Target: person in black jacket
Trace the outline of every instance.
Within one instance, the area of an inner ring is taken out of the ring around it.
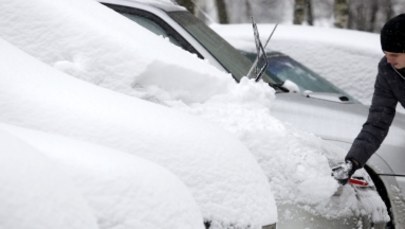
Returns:
[[[378,64],[378,74],[376,79],[372,101],[369,111],[368,117],[359,134],[354,141],[350,149],[345,158],[345,162],[332,169],[332,174],[341,184],[346,184],[348,180],[355,171],[364,166],[367,161],[380,146],[387,134],[396,112],[396,107],[398,102],[405,108],[405,14],[401,14],[386,22],[381,31],[380,36],[381,46],[385,55]]]

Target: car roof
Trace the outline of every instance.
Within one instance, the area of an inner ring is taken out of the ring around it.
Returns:
[[[129,6],[133,7],[140,8],[150,7],[159,9],[166,12],[177,11],[187,11],[187,9],[170,1],[171,0],[96,0],[101,3],[112,4],[117,4],[125,6]]]

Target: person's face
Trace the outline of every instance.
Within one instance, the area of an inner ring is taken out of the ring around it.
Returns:
[[[387,59],[387,62],[393,66],[394,68],[399,69],[405,68],[405,53],[398,53],[384,52]]]

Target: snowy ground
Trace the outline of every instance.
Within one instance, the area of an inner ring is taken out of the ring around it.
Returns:
[[[376,220],[387,217],[386,211],[365,206],[353,196],[353,190],[346,185],[342,209],[329,209],[327,203],[338,187],[331,175],[327,157],[343,158],[344,152],[340,149],[327,145],[312,134],[296,130],[271,116],[271,104],[276,97],[266,84],[242,80],[240,84],[235,84],[231,76],[218,70],[199,59],[92,1],[79,0],[29,1],[18,0],[10,1],[1,0],[0,19],[0,37],[48,65],[42,65],[32,58],[22,54],[5,41],[0,42],[3,52],[0,57],[7,67],[0,67],[2,73],[0,99],[3,111],[0,116],[2,122],[64,135],[125,151],[156,162],[174,174],[188,187],[204,218],[242,225],[252,223],[257,227],[260,223],[276,222],[277,214],[271,189],[278,204],[299,206],[334,219],[348,216],[372,213]],[[138,97],[171,107],[169,108],[143,101]],[[72,76],[111,90],[106,90],[76,79]],[[186,207],[194,209],[191,199]],[[193,215],[198,219],[198,211],[193,211]],[[18,67],[28,63],[30,67]],[[123,221],[117,220],[125,228]],[[98,220],[107,218],[98,216]],[[90,216],[88,224],[93,222]],[[198,223],[196,219],[189,223]]]

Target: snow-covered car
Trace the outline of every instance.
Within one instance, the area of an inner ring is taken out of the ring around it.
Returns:
[[[4,176],[2,180],[7,179],[15,183],[21,180],[27,183],[26,187],[34,186],[38,188],[27,188],[20,190],[15,190],[13,197],[1,194],[3,219],[7,219],[7,228],[41,228],[35,223],[44,216],[47,228],[79,227],[76,228],[111,228],[119,225],[123,228],[132,228],[136,227],[145,228],[204,228],[202,215],[188,188],[174,175],[162,167],[133,155],[109,148],[48,133],[1,123],[0,130],[8,133],[19,139],[21,145],[26,147],[20,154],[2,147],[3,157],[1,162],[8,163],[10,167],[24,171],[24,176],[19,177],[9,172],[3,172]],[[75,194],[84,200],[82,206],[78,205],[78,201],[73,198]],[[6,182],[1,182],[4,188],[11,189],[16,188]],[[23,198],[24,191],[32,196],[32,200],[27,200]],[[3,134],[1,142],[13,145]],[[72,219],[64,215],[70,211],[71,215],[78,214]],[[14,206],[11,210],[5,200],[10,203],[14,202]],[[52,164],[55,169],[49,169],[46,163]],[[17,207],[22,200],[25,207]],[[15,161],[17,156],[26,158]],[[30,220],[14,220],[19,217]],[[61,223],[60,227],[52,224],[57,222]],[[21,223],[20,227],[12,225],[13,221],[17,225]],[[37,207],[41,206],[39,211],[35,214]],[[31,212],[23,212],[32,207]],[[66,217],[65,222],[58,217]],[[93,222],[92,226],[83,223]],[[40,185],[34,185],[41,179]],[[82,211],[86,206],[88,211]],[[34,180],[25,179],[25,176],[30,178]],[[23,227],[24,222],[29,225]],[[2,169],[8,167],[3,165]]]
[[[1,83],[1,92],[4,112],[0,116],[5,121],[83,139],[116,148],[145,157],[162,164],[178,176],[190,189],[201,209],[207,226],[224,228],[237,227],[245,228],[273,227],[277,213],[271,200],[270,192],[249,156],[244,154],[254,153],[268,179],[277,191],[282,222],[279,227],[297,226],[326,228],[352,228],[359,224],[367,227],[374,223],[385,222],[387,214],[383,203],[371,185],[362,189],[367,196],[359,195],[352,186],[344,186],[340,194],[332,197],[338,186],[330,175],[330,170],[326,156],[339,153],[312,135],[292,131],[270,115],[269,109],[275,92],[264,83],[255,83],[245,78],[237,85],[230,74],[221,71],[170,43],[113,11],[94,2],[80,0],[34,1],[22,1],[16,0],[3,5],[0,15],[0,29],[1,37],[47,64],[68,74],[64,74],[36,63],[22,69],[15,67],[8,71],[20,71],[15,77]],[[73,76],[103,87],[188,111],[210,119],[209,123],[155,104],[118,94],[75,80]],[[2,62],[8,66],[13,66],[13,57],[4,46],[8,59]],[[228,44],[233,54],[248,66],[249,62]],[[212,124],[220,124],[229,131],[225,133]],[[33,62],[25,57],[17,57],[20,62]],[[235,62],[241,73],[247,69]],[[220,44],[214,39],[213,48]],[[244,144],[234,140],[236,135]],[[33,115],[27,117],[22,114],[29,112]],[[150,10],[161,11],[151,5]],[[20,96],[19,91],[24,91],[24,97]],[[195,22],[191,16],[188,22]],[[229,66],[234,63],[230,57]],[[229,133],[235,133],[230,139]]]
[[[0,118],[2,122],[81,140],[120,150],[152,161],[164,167],[177,176],[189,189],[201,212],[205,224],[215,228],[228,228],[232,225],[239,228],[274,228],[277,218],[277,211],[271,188],[256,160],[245,146],[227,132],[200,119],[164,106],[121,94],[89,83],[57,70],[36,59],[5,41],[0,39],[1,52],[0,103],[2,107]],[[110,214],[126,213],[126,209],[104,209],[100,211],[114,211]],[[113,227],[124,221],[116,221],[107,226]],[[94,4],[104,10],[104,7],[91,0],[90,4]],[[186,207],[182,201],[179,203],[179,210]],[[116,206],[125,208],[125,202]],[[47,147],[51,150],[52,139]],[[66,8],[61,7],[62,12],[66,12]],[[117,186],[110,186],[107,188],[120,188]],[[115,169],[124,169],[117,165]],[[76,3],[81,3],[86,2],[81,0]],[[160,217],[159,213],[153,217]],[[161,185],[169,185],[169,182]],[[177,214],[171,216],[177,218]]]
[[[239,52],[209,28],[182,8],[170,6],[163,4],[147,4],[134,1],[124,1],[104,0],[103,3],[154,32],[167,38],[174,43],[204,59],[220,69],[230,73],[238,81],[245,76],[252,63],[241,56]],[[293,124],[305,130],[316,134],[327,141],[348,149],[361,127],[366,118],[368,108],[342,94],[310,92],[304,95],[296,93],[283,93],[278,90],[277,97],[271,109],[272,113],[279,119]],[[371,159],[366,168],[376,184],[380,194],[392,214],[392,222],[396,225],[402,225],[403,214],[401,210],[404,203],[402,196],[403,184],[401,178],[404,173],[403,168],[398,165],[399,158],[403,158],[403,141],[399,140],[405,133],[401,125],[403,118],[397,117],[390,134],[376,155]],[[277,83],[268,78],[269,82],[273,84]]]
[[[66,229],[70,228],[79,229],[83,228],[98,229],[97,220],[93,213],[91,208],[83,197],[63,170],[54,164],[52,160],[43,155],[37,150],[22,140],[10,133],[4,130],[0,130],[0,180],[2,187],[0,190],[0,198],[1,204],[0,208],[1,228],[57,228]]]

